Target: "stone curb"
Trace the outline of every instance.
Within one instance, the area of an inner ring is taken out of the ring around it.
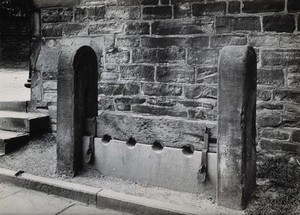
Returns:
[[[197,210],[195,209],[155,200],[126,194],[105,189],[96,188],[88,186],[52,179],[31,175],[32,174],[23,173],[18,176],[15,176],[17,172],[15,171],[0,168],[0,181],[9,183],[17,186],[63,197],[94,205],[100,208],[107,208],[137,214],[151,215],[162,214],[181,214],[194,215],[209,214],[209,212],[205,210]]]

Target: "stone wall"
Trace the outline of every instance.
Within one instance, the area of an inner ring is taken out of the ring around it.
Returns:
[[[216,124],[217,114],[217,67],[220,49],[225,46],[236,45],[249,45],[255,48],[258,58],[258,96],[257,108],[258,150],[277,150],[287,152],[300,151],[300,45],[300,2],[296,0],[256,0],[252,1],[246,0],[235,1],[225,0],[104,0],[95,1],[87,0],[75,7],[41,9],[42,31],[39,54],[32,80],[32,93],[33,107],[40,110],[47,109],[51,115],[53,132],[56,130],[57,74],[58,58],[63,40],[67,38],[71,39],[98,38],[104,39],[104,50],[99,69],[99,110],[111,113],[140,116],[147,114],[151,118],[168,124],[168,120],[177,120],[189,123],[204,122]],[[190,139],[203,141],[196,132]],[[183,124],[181,128],[190,128]]]
[[[0,45],[1,43],[0,50],[0,64],[6,64],[15,65],[25,62],[25,65],[28,64],[29,57],[30,41],[30,23],[29,18],[21,17],[9,17],[5,19],[1,19],[0,26]]]

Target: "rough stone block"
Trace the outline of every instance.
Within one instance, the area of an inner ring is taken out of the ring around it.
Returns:
[[[185,83],[194,83],[194,81],[195,73],[193,68],[184,66],[158,66],[156,72],[156,79],[158,82]]]
[[[242,12],[245,13],[254,13],[271,12],[277,12],[284,11],[285,5],[285,1],[283,0],[277,0],[267,1],[256,0],[252,1],[244,1],[243,4]]]
[[[157,35],[177,35],[198,34],[213,33],[213,28],[214,20],[212,19],[198,19],[196,20],[185,20],[178,22],[180,21],[175,20],[157,21],[152,23],[152,34]]]
[[[294,32],[294,31],[296,27],[295,23],[295,19],[294,15],[287,14],[289,15],[278,15],[264,16],[263,19],[263,30],[265,31],[284,32],[290,33]]]
[[[201,152],[195,152],[190,155],[183,154],[182,149],[176,149],[165,147],[161,150],[157,150],[150,145],[146,145],[137,143],[135,146],[129,146],[125,143],[127,142],[112,140],[108,143],[104,142],[99,138],[95,138],[95,167],[106,176],[111,176],[139,182],[150,185],[158,186],[180,191],[198,193],[205,193],[215,197],[215,192],[217,171],[216,154],[212,153],[208,153],[208,180],[204,183],[200,183],[197,177],[197,172],[200,168]]]
[[[211,15],[225,15],[226,11],[226,2],[212,2],[214,3],[198,4],[196,3],[192,5],[192,15],[198,17],[198,16]]]
[[[253,34],[255,35],[251,34],[249,36],[249,45],[253,46],[254,47],[278,47],[279,45],[279,40],[281,38],[276,35],[264,35],[266,34],[261,35]]]
[[[291,137],[291,141],[294,142],[300,143],[300,130],[296,130],[292,132]]]
[[[101,97],[99,98],[98,99],[98,110],[109,110],[114,111],[115,109],[114,105],[113,98],[107,97]]]
[[[146,99],[142,98],[133,98],[123,97],[121,98],[117,98],[113,101],[115,101],[115,103],[117,110],[122,111],[131,111],[131,106],[134,104],[142,104],[146,102]]]
[[[290,132],[289,131],[274,129],[265,128],[267,129],[262,129],[260,132],[260,137],[263,138],[273,139],[282,140],[288,140],[290,135]]]
[[[143,84],[142,85],[142,90],[145,95],[152,96],[178,96],[182,95],[182,86],[175,84],[168,84],[150,83],[145,83]]]
[[[125,33],[128,35],[145,35],[150,34],[150,27],[149,23],[141,22],[143,23],[139,22],[130,22],[126,24],[125,29]]]
[[[297,0],[288,0],[287,3],[287,8],[288,12],[299,12],[300,10],[300,2]]]
[[[62,26],[64,25],[58,24],[43,24],[42,27],[42,36],[47,37],[61,37],[62,35]]]
[[[185,53],[186,53],[185,49],[181,48],[175,48],[171,47],[173,48],[159,49],[149,49],[145,48],[133,49],[132,58],[133,63],[184,63],[185,61]]]
[[[49,23],[66,22],[71,22],[73,19],[73,9],[71,8],[57,8],[53,9],[43,9],[41,12],[42,17],[41,19],[42,23]]]
[[[247,43],[247,38],[245,36],[239,35],[223,35],[221,36],[212,36],[211,39],[211,47],[222,47],[230,45],[246,45]]]
[[[187,18],[191,17],[191,5],[187,2],[182,2],[184,3],[180,3],[173,5],[174,11],[174,18],[176,19],[183,18]]]
[[[144,5],[158,5],[159,0],[141,0],[141,4]]]
[[[104,23],[91,24],[88,29],[89,35],[95,35],[110,34],[114,34],[121,33],[123,30],[123,25],[122,23],[114,22],[102,22]]]
[[[282,89],[282,90],[279,89],[277,90],[278,89],[274,90],[274,100],[278,101],[282,101],[296,103],[300,103],[300,91],[298,90],[286,90]]]
[[[238,1],[232,1],[228,2],[228,13],[231,14],[237,14],[241,12],[241,3]]]
[[[170,6],[157,6],[153,7],[143,7],[142,15],[143,19],[147,20],[156,19],[168,19],[172,18],[172,7]]]
[[[216,86],[206,85],[185,85],[184,88],[184,94],[187,99],[191,99],[206,98],[211,98],[216,99],[217,97],[217,88]]]
[[[142,81],[153,82],[154,80],[154,67],[152,66],[134,65],[130,65],[128,66],[121,66],[120,69],[121,76],[121,80]]]
[[[227,207],[237,209],[244,209],[255,187],[256,181],[256,89],[257,69],[256,60],[256,55],[253,49],[245,46],[235,46],[222,48],[219,64],[218,109],[218,172],[217,195],[217,200],[218,204]]]
[[[236,31],[261,31],[260,17],[217,17],[216,20],[216,29],[217,33],[228,33]]]
[[[133,20],[140,19],[141,15],[140,7],[131,7],[113,6],[108,6],[110,7],[106,7],[106,9],[105,18],[109,20],[110,19],[114,19],[129,20]]]
[[[261,62],[262,66],[285,66],[300,65],[300,49],[292,49],[288,50],[284,49],[276,49],[274,50],[262,50],[261,53]]]
[[[211,132],[211,141],[215,143],[216,139],[216,122],[203,121],[199,120],[196,121],[164,116],[147,116],[116,112],[102,112],[97,118],[97,137],[102,137],[105,135],[109,135],[112,139],[121,140],[127,142],[130,138],[134,138],[135,141],[139,143],[151,145],[156,141],[160,142],[162,145],[175,148],[181,148],[187,145],[193,145],[196,150],[202,150],[203,146],[203,135],[207,126]]]
[[[158,48],[163,48],[175,46],[180,47],[185,47],[183,48],[190,47],[208,47],[209,42],[209,38],[207,36],[204,36],[200,37],[195,37],[191,38],[181,37],[162,37],[156,38],[158,37],[142,37],[141,39],[141,43],[143,47]]]
[[[258,75],[257,82],[259,84],[264,85],[279,86],[283,86],[284,84],[284,73],[282,69],[259,69],[257,75]]]
[[[218,61],[219,51],[216,49],[205,49],[191,48],[193,49],[188,49],[187,63],[190,65],[198,64],[211,65],[216,65]]]
[[[63,35],[66,36],[87,36],[88,34],[88,29],[86,24],[83,24],[74,23],[70,24],[67,24],[63,25]]]
[[[186,118],[187,116],[187,112],[184,108],[172,107],[158,107],[146,105],[135,105],[132,107],[132,111],[136,113],[148,114],[158,116],[166,116],[181,117]]]
[[[123,49],[119,49],[109,52],[107,50],[106,55],[106,63],[114,63],[118,64],[123,63],[128,63],[130,59],[130,54],[129,50]]]
[[[117,46],[120,47],[139,47],[140,43],[140,41],[138,37],[118,37],[116,43]]]
[[[205,84],[217,84],[218,80],[217,75],[218,77],[218,68],[216,67],[200,67],[196,69],[196,83]]]
[[[101,20],[105,18],[106,8],[103,6],[99,6],[101,7],[77,7],[75,10],[75,21],[78,22],[85,22]]]

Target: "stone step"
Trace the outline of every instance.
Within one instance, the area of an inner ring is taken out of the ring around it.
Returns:
[[[11,111],[0,111],[0,129],[8,131],[27,132],[31,134],[32,134],[44,132],[48,130],[49,122],[49,116],[44,114],[36,113],[27,113]]]
[[[23,145],[27,143],[29,140],[29,134],[25,133],[15,132],[0,130],[0,156],[11,152]]]
[[[25,112],[27,111],[27,107],[28,101],[0,101],[0,111],[12,111],[21,112]]]

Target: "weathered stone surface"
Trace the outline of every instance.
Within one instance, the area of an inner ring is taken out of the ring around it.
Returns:
[[[153,82],[154,80],[154,67],[152,66],[134,65],[130,65],[132,66],[121,66],[120,69],[121,76],[121,80],[142,81]]]
[[[231,14],[237,14],[241,12],[241,2],[237,1],[230,1],[228,4],[228,13]]]
[[[218,61],[219,51],[220,50],[214,49],[201,49],[193,48],[188,50],[188,54],[187,59],[188,64],[192,65],[197,64],[212,65],[216,65]]]
[[[109,110],[114,111],[115,109],[114,105],[113,98],[109,97],[101,97],[99,98],[98,99],[98,110]]]
[[[170,67],[162,66],[158,66],[156,72],[156,80],[159,82],[179,83],[194,83],[194,79],[195,77],[193,68],[189,67],[181,66],[168,66]]]
[[[120,98],[117,98],[114,100],[116,105],[117,110],[122,111],[131,111],[131,106],[134,104],[144,104],[146,101],[146,99],[142,98],[135,98],[124,97]]]
[[[182,93],[182,86],[174,84],[169,84],[145,83],[146,84],[142,84],[142,90],[145,95],[152,96],[180,96]]]
[[[300,10],[300,5],[299,1],[295,0],[288,0],[287,2],[287,6],[288,12],[299,12]]]
[[[133,49],[132,60],[135,63],[184,63],[185,59],[185,53],[186,53],[185,49],[181,48],[177,48],[159,49],[154,49],[140,48],[138,49]]]
[[[182,37],[143,37],[141,39],[141,43],[143,47],[156,48],[163,48],[175,46],[180,47],[184,47],[182,48],[189,47],[208,47],[209,42],[209,38],[205,36],[201,36],[203,37],[194,37],[190,38]]]
[[[275,111],[261,111],[263,112],[258,112],[257,123],[260,127],[275,127],[281,124],[282,122],[282,116],[281,112]]]
[[[263,34],[263,35],[252,34],[250,35],[249,36],[249,45],[250,45],[254,47],[279,47],[279,37],[274,35],[267,35]]]
[[[281,0],[263,1],[257,0],[253,0],[255,1],[247,1],[243,2],[243,5],[242,12],[247,13],[253,13],[270,12],[277,12],[284,11],[285,5],[285,1]]]
[[[128,63],[130,59],[130,54],[129,50],[123,49],[116,49],[118,50],[114,50],[110,52],[106,52],[106,62],[109,63]]]
[[[300,152],[300,148],[298,143],[292,143],[287,141],[277,140],[261,139],[259,143],[259,147],[260,146],[262,150],[268,150],[280,152],[286,152],[291,153]]]
[[[258,72],[257,82],[258,84],[276,86],[283,86],[284,84],[284,73],[282,69],[259,69]]]
[[[118,37],[117,40],[116,44],[118,45],[116,46],[123,47],[138,47],[140,44],[140,42],[138,38],[136,37]]]
[[[291,132],[282,130],[274,129],[264,129],[260,131],[260,137],[263,138],[273,139],[282,140],[288,140],[290,135],[290,133]]]
[[[170,6],[158,6],[154,7],[143,7],[142,15],[143,19],[147,20],[152,19],[168,19],[172,18],[172,7]]]
[[[212,98],[216,99],[217,97],[217,88],[216,86],[208,85],[185,85],[184,88],[184,93],[186,98],[189,99],[207,98]]]
[[[77,7],[75,10],[75,21],[78,22],[82,22],[95,21],[100,20],[105,18],[106,8],[103,6],[99,6],[101,7]]]
[[[289,14],[290,15],[275,15],[267,16],[263,17],[263,27],[264,31],[287,32],[290,33],[294,32],[295,28],[296,28],[295,23],[295,18],[294,16]]]
[[[250,197],[254,189],[256,182],[256,90],[256,81],[257,77],[256,64],[256,56],[253,49],[245,46],[235,46],[222,48],[219,64],[218,113],[218,165],[219,163],[218,172],[217,199],[219,205],[225,206],[230,208],[241,209],[245,208]]]
[[[209,33],[213,32],[213,20],[211,19],[198,19],[196,20],[192,20],[177,22],[176,20],[158,21],[152,23],[152,33],[155,35],[177,35],[196,34],[200,34]]]
[[[108,34],[112,34],[121,33],[123,30],[123,24],[116,22],[103,22],[105,23],[101,23],[89,25],[89,30],[88,28],[89,35],[97,35]]]
[[[291,136],[291,140],[294,142],[300,143],[300,130],[296,130],[292,132]]]
[[[140,7],[127,7],[115,6],[111,6],[106,8],[105,18],[108,19],[116,19],[127,20],[131,20],[140,19],[141,15]]]
[[[298,90],[274,90],[274,99],[278,101],[283,101],[296,103],[300,103],[300,91]]]
[[[263,50],[261,51],[262,59],[261,64],[264,66],[285,66],[300,65],[300,50],[298,49],[292,49],[288,50],[282,49],[276,49],[274,50]]]
[[[218,80],[217,81],[218,70],[217,72],[218,68],[216,67],[201,67],[196,69],[196,83],[211,84],[217,84]]]
[[[218,33],[228,33],[236,31],[259,31],[261,30],[261,26],[259,17],[227,17],[223,16],[225,17],[217,17],[216,22],[216,29]]]
[[[125,141],[128,141],[130,137],[134,138],[139,143],[152,145],[156,141],[158,141],[165,146],[180,148],[186,145],[190,144],[194,146],[196,150],[201,150],[203,146],[203,137],[206,127],[210,128],[211,132],[211,138],[216,139],[216,124],[208,121],[190,121],[160,116],[156,117],[152,116],[145,116],[130,114],[102,112],[97,118],[97,136],[102,137],[105,135],[110,135],[113,139]]]
[[[57,170],[59,174],[76,175],[82,166],[82,149],[81,143],[84,130],[85,118],[91,118],[97,115],[98,103],[97,87],[98,77],[98,58],[96,52],[90,47],[94,45],[91,40],[79,40],[75,41],[66,40],[64,43],[65,46],[59,57],[58,70],[58,80],[57,119]],[[95,49],[100,53],[100,48],[96,46]],[[72,42],[72,46],[67,44]]]
[[[196,16],[213,15],[225,15],[226,11],[226,2],[215,2],[211,3],[202,4],[204,3],[196,4],[198,3],[196,3],[192,5],[192,15],[198,17]]]
[[[150,27],[149,23],[134,22],[130,22],[126,24],[125,29],[125,33],[128,35],[145,35],[150,34]]]
[[[127,82],[129,83],[123,84],[104,83],[100,83],[99,86],[98,91],[99,95],[111,96],[114,95],[138,95],[140,92],[140,88],[139,84],[135,83]]]
[[[211,37],[211,47],[222,47],[230,45],[246,45],[247,43],[247,38],[245,36],[235,35],[234,36],[230,35],[223,35],[221,36],[215,36]]]
[[[132,107],[132,111],[136,113],[148,114],[158,116],[166,116],[181,117],[186,118],[187,116],[187,112],[185,109],[177,107],[160,107],[145,105],[136,105]]]
[[[41,21],[44,23],[48,23],[65,22],[71,22],[73,19],[73,9],[71,8],[57,8],[53,9],[45,9],[41,11],[42,16]]]

